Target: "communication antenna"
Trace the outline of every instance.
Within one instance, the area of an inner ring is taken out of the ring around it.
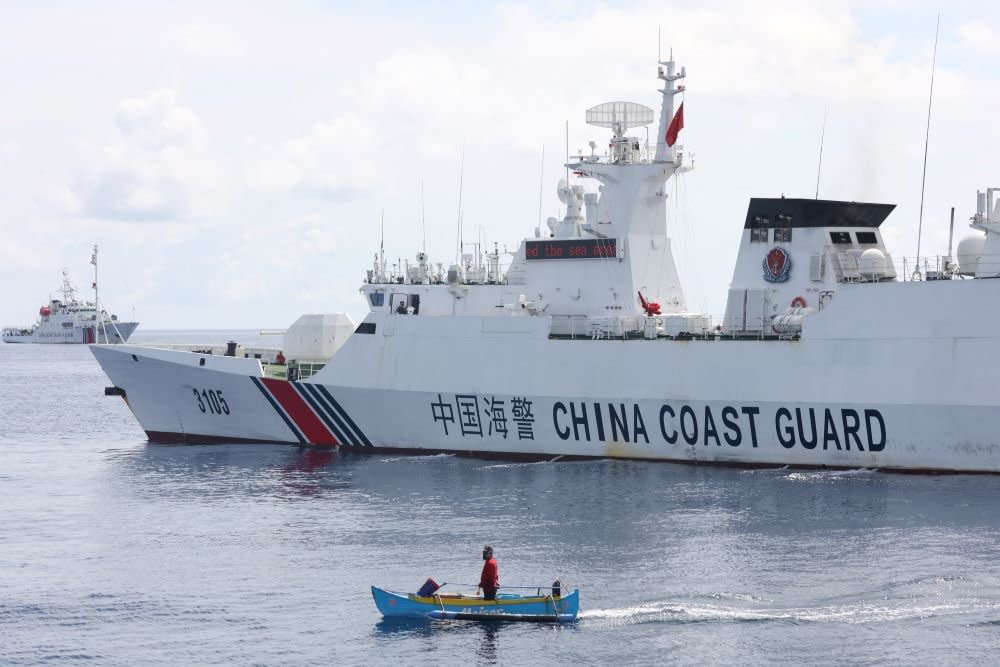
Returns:
[[[918,223],[918,240],[917,247],[916,266],[913,277],[920,277],[920,262],[922,231],[927,162],[932,103],[933,97],[934,78],[940,23],[940,14],[938,14],[933,53],[928,106],[923,163],[921,192]]]
[[[568,119],[565,122],[565,132],[566,168],[566,181],[567,187],[569,184],[570,175],[569,164],[569,136]]]
[[[426,228],[425,211],[424,188],[424,183],[422,179],[420,183],[421,205],[422,239],[422,250],[426,255]]]
[[[822,161],[825,133],[825,128],[827,116],[827,112],[824,110],[824,114],[821,132],[821,140],[819,148],[819,153],[817,173],[815,197],[818,201],[818,196]]]
[[[465,146],[463,141],[461,156],[459,192],[458,203],[458,218],[457,222],[458,232],[458,242],[456,254],[456,265],[461,258],[463,243],[463,224],[462,201],[464,182],[464,168]]]
[[[544,174],[545,152],[545,147],[543,143],[541,154],[540,171],[539,205],[538,208],[538,227],[540,230],[542,223],[543,194],[544,184]]]
[[[385,269],[386,267],[384,253],[384,209],[383,207],[381,212],[380,235],[380,241],[379,264],[379,269],[383,275],[384,280]]]
[[[947,260],[950,266],[952,256],[953,240],[954,228],[955,208],[951,206],[950,217],[949,237],[948,248],[948,258]]]

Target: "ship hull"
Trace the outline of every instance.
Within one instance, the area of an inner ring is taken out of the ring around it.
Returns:
[[[550,338],[545,318],[522,318],[503,324],[504,331],[484,318],[450,318],[446,323],[413,317],[380,322],[381,335],[354,334],[318,375],[299,383],[262,378],[257,360],[205,357],[188,353],[119,346],[92,346],[96,358],[126,399],[152,441],[262,441],[372,449],[462,453],[511,458],[623,458],[747,466],[795,466],[927,471],[1000,472],[1000,405],[993,391],[995,339],[989,337],[841,338],[833,327],[812,340],[563,340]],[[226,411],[209,404],[213,391],[226,398]]]
[[[92,326],[54,327],[46,327],[41,325],[32,330],[27,330],[22,333],[11,333],[3,335],[2,340],[7,343],[69,344],[91,344],[104,339],[104,334],[102,330],[97,330]],[[122,343],[126,342],[138,326],[138,322],[121,322],[116,324],[117,332],[108,326],[107,333],[111,343]]]

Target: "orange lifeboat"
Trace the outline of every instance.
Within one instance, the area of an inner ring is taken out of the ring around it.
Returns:
[[[43,317],[48,317],[51,313],[50,308],[47,306],[42,306],[39,310],[39,315]]]

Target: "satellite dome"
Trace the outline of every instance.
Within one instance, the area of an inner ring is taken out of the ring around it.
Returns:
[[[960,240],[957,247],[956,254],[959,266],[959,274],[973,277],[977,272],[980,260],[986,240],[984,235],[974,233],[967,236]]]
[[[888,263],[885,255],[879,248],[870,248],[862,252],[858,261],[859,271],[863,279],[875,281],[887,274]]]

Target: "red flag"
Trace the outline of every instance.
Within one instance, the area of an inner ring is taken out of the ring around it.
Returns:
[[[672,147],[676,142],[679,131],[684,128],[684,120],[683,111],[684,103],[682,102],[668,127],[665,138],[667,146]]]

